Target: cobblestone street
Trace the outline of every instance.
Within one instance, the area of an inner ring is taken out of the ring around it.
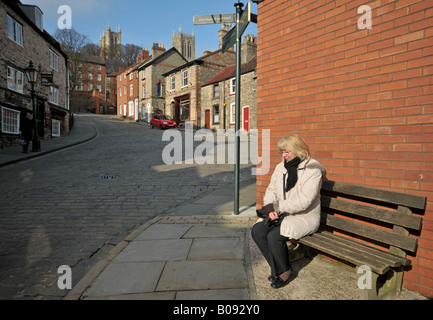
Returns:
[[[0,168],[0,299],[62,299],[68,292],[57,288],[58,266],[67,265],[72,268],[72,285],[76,284],[91,268],[105,254],[131,232],[149,220],[181,204],[211,192],[225,184],[233,181],[233,164],[197,165],[165,165],[162,160],[162,151],[168,143],[161,140],[164,131],[149,128],[147,124],[126,122],[106,116],[78,115],[75,120],[94,126],[98,133],[95,139],[83,144],[30,160]],[[252,179],[250,166],[244,164],[241,168],[241,181]]]

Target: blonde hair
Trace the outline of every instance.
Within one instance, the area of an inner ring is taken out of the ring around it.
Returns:
[[[300,158],[301,160],[302,161],[306,159],[310,156],[309,148],[308,146],[302,138],[296,134],[289,134],[283,137],[282,137],[278,143],[278,147],[279,151],[283,151],[284,150],[293,152],[296,156]]]

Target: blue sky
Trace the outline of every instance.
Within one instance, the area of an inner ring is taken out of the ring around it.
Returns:
[[[235,0],[166,0],[162,1],[154,0],[125,0],[121,1],[115,0],[20,0],[24,4],[35,4],[44,12],[44,27],[51,35],[57,30],[57,21],[62,15],[56,12],[61,5],[69,5],[72,10],[72,26],[79,32],[89,37],[91,42],[99,44],[99,38],[109,22],[113,31],[120,25],[122,33],[122,45],[131,43],[151,50],[153,43],[162,43],[168,49],[172,47],[172,39],[173,31],[178,32],[181,25],[182,32],[190,34],[194,31],[196,38],[196,57],[200,57],[205,50],[218,50],[218,32],[222,25],[193,25],[193,16],[223,13],[235,13],[234,3],[239,2]],[[257,35],[257,27],[251,22],[244,34],[252,34]],[[253,13],[257,13],[257,4],[251,3]],[[248,1],[243,1],[245,7]]]

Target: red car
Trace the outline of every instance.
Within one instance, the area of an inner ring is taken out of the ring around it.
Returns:
[[[151,128],[158,127],[162,130],[163,129],[172,128],[176,128],[176,122],[170,118],[170,116],[162,114],[154,114],[151,120]]]

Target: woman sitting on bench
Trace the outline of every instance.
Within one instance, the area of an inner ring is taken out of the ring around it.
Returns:
[[[286,285],[294,278],[294,274],[291,270],[286,242],[290,239],[297,240],[305,236],[312,234],[318,230],[320,223],[320,192],[322,181],[326,174],[325,168],[317,161],[311,158],[308,147],[302,138],[295,134],[290,134],[283,137],[278,144],[278,148],[283,160],[276,167],[264,197],[264,208],[256,211],[261,219],[252,227],[252,237],[271,268],[271,274],[268,279],[272,287],[277,289]]]

